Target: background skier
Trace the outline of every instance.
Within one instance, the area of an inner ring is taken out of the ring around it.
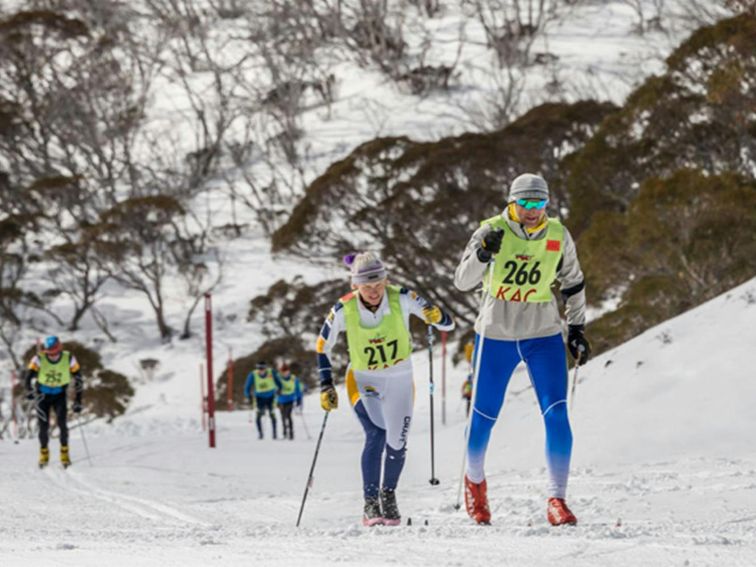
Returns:
[[[68,442],[67,411],[67,390],[73,377],[75,397],[72,409],[77,414],[82,411],[83,382],[79,364],[74,356],[68,351],[63,350],[63,345],[57,336],[49,336],[43,341],[41,351],[30,360],[25,379],[28,400],[34,400],[39,424],[39,437],[40,445],[39,466],[44,468],[49,462],[49,425],[51,410],[54,410],[58,427],[60,431],[60,461],[65,468],[71,464]]]
[[[249,373],[246,380],[244,391],[247,403],[251,406],[257,408],[256,423],[259,439],[264,439],[262,420],[265,413],[270,415],[272,430],[272,438],[277,439],[277,424],[274,409],[274,405],[277,393],[281,390],[281,383],[277,372],[273,369],[268,367],[266,361],[259,361],[256,365],[255,370]],[[252,394],[254,394],[254,404],[252,398]]]
[[[462,385],[461,392],[462,397],[465,402],[465,409],[466,415],[469,415],[471,404],[472,395],[473,375],[472,373],[468,373],[465,380]]]
[[[297,407],[302,407],[302,390],[301,383],[298,377],[292,373],[288,364],[282,364],[279,370],[280,389],[277,400],[277,404],[281,414],[283,430],[283,438],[293,440],[294,436],[293,428],[292,411],[295,403]]]

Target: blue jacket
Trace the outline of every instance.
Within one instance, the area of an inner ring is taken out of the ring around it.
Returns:
[[[277,389],[265,392],[259,394],[255,393],[255,398],[266,399],[273,398],[282,387],[279,374],[276,370],[269,368],[267,370],[272,373],[273,378]],[[245,384],[244,391],[245,397],[249,398],[254,390],[254,378],[255,372],[254,370],[248,374]]]

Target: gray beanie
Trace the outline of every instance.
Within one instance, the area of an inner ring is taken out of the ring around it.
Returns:
[[[509,190],[508,202],[513,202],[518,199],[549,199],[549,188],[544,178],[539,175],[525,173],[515,178],[511,184]]]
[[[350,254],[344,257],[344,262],[350,268],[351,276],[351,280],[353,284],[363,284],[375,282],[383,280],[387,278],[387,270],[377,254],[369,252],[358,254]]]

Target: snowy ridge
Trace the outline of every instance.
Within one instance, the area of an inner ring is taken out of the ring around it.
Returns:
[[[301,530],[294,525],[314,446],[303,429],[304,418],[311,435],[316,437],[323,415],[314,398],[308,399],[304,417],[295,416],[296,441],[256,440],[248,412],[219,415],[218,449],[209,450],[201,433],[144,432],[140,440],[105,434],[89,438],[94,465],[87,464],[78,430],[72,432],[73,469],[57,470],[57,444],[53,442],[53,470],[35,470],[36,442],[1,443],[5,513],[0,520],[0,555],[3,565],[99,565],[107,558],[108,565],[232,565],[253,562],[262,565],[476,565],[480,564],[543,565],[752,565],[756,544],[756,465],[751,438],[754,428],[753,345],[756,341],[756,281],[752,280],[722,296],[658,327],[593,360],[582,369],[572,414],[575,443],[569,500],[580,521],[576,528],[551,529],[545,521],[545,474],[540,417],[522,369],[515,376],[489,448],[487,470],[494,525],[485,529],[472,524],[462,511],[454,511],[464,418],[457,396],[465,372],[461,366],[449,374],[446,426],[440,425],[440,403],[436,406],[438,487],[429,486],[427,353],[416,352],[416,412],[405,471],[398,493],[400,510],[413,526],[368,529],[360,527],[361,491],[359,464],[363,433],[349,408],[343,406],[330,416]]]

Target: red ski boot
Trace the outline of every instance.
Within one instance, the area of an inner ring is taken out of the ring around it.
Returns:
[[[551,497],[548,501],[547,508],[547,518],[552,526],[558,526],[566,524],[571,525],[577,525],[577,519],[567,506],[564,499]]]
[[[491,516],[487,499],[487,484],[485,479],[479,484],[474,483],[465,475],[464,481],[465,483],[465,504],[468,515],[475,520],[477,524],[484,525],[490,524]]]

